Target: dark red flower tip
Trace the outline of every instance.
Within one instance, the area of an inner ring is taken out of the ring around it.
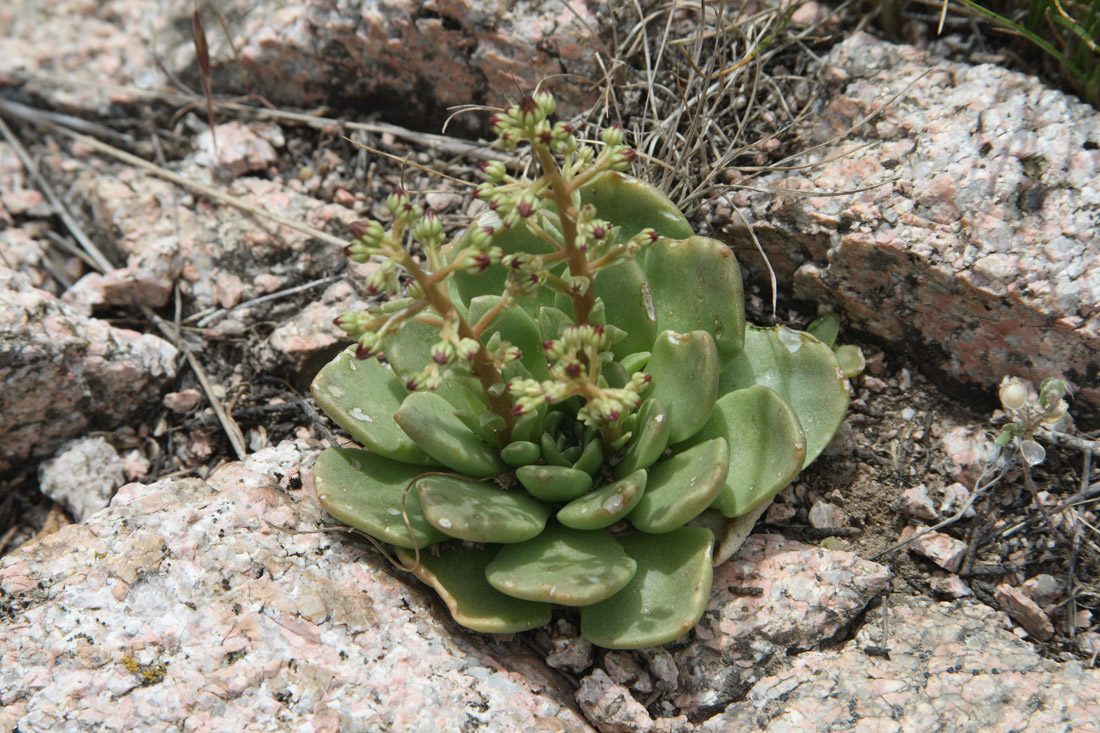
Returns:
[[[367,233],[370,222],[369,220],[361,220],[352,222],[349,226],[349,228],[356,239],[362,238]]]
[[[373,355],[372,350],[362,345],[359,345],[356,350],[355,357],[360,360],[370,359]]]
[[[592,230],[592,235],[598,239],[603,239],[607,233],[606,229],[602,226],[595,226]]]
[[[581,365],[578,363],[569,363],[565,368],[566,375],[571,378],[574,379],[580,376],[583,370]]]
[[[368,285],[365,289],[367,294],[372,296],[380,294],[380,289],[373,285]]]
[[[512,407],[512,413],[517,416],[523,415],[524,411],[523,406],[517,404]]]
[[[447,360],[446,355],[441,352],[437,352],[433,355],[433,359],[437,364],[441,365],[445,364]]]
[[[495,211],[499,206],[499,200],[493,200],[488,203],[488,208],[491,210]]]
[[[619,410],[614,410],[609,413],[609,421],[614,422],[618,420],[621,414]]]
[[[552,141],[553,137],[552,133],[547,130],[543,130],[539,135],[539,140],[545,144],[548,144]]]
[[[560,128],[566,133],[572,133],[574,130],[573,126],[569,124],[565,124]]]
[[[416,385],[414,381],[410,379],[405,384],[407,390],[411,392],[416,391]]]
[[[352,249],[353,245],[352,244],[348,244],[343,248],[344,250],[345,255],[350,256],[348,257],[352,256]]]
[[[553,347],[554,342],[551,340],[545,340],[542,345],[544,349],[548,351],[552,349]]]
[[[483,160],[478,164],[481,171],[483,172],[487,171],[491,161]],[[490,124],[492,124],[492,117],[490,120]]]
[[[651,231],[650,233],[649,231],[649,238],[651,242],[652,243],[656,243],[659,238],[659,234],[655,231]]]
[[[519,106],[520,111],[524,113],[529,113],[535,111],[537,107],[537,105],[533,97],[529,95],[525,95],[520,101]]]
[[[629,161],[633,160],[636,156],[636,151],[631,148],[623,148],[619,153],[620,159],[624,161]]]
[[[404,196],[408,194],[403,187],[399,185],[394,188],[392,194],[396,196]]]
[[[498,125],[500,121],[500,117],[494,114],[489,117],[488,122],[490,126],[494,127]]]
[[[528,201],[522,200],[517,207],[517,213],[524,218],[530,217],[534,210],[533,205]]]
[[[342,315],[333,319],[333,324],[337,327],[342,328],[342,319],[345,317]]]
[[[601,325],[595,324],[597,325],[593,325],[593,330],[596,336],[601,336],[604,334],[604,329]]]

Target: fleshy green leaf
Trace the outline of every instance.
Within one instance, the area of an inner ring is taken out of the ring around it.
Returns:
[[[840,328],[840,318],[834,313],[826,313],[811,323],[805,330],[830,348],[834,347]]]
[[[520,361],[526,367],[532,378],[542,381],[549,379],[549,372],[542,345],[543,340],[534,319],[523,308],[509,307],[502,312],[482,335],[483,342],[492,334],[499,334],[502,339],[519,348],[522,354]],[[500,296],[479,296],[469,303],[469,321],[473,326],[486,313],[500,301]]]
[[[644,401],[635,415],[634,434],[620,462],[615,467],[614,472],[615,478],[622,478],[640,469],[648,468],[661,456],[668,444],[671,425],[668,412],[660,401],[652,398]]]
[[[712,578],[711,558],[713,534],[705,529],[683,527],[667,534],[653,535],[638,533],[618,538],[629,556],[637,562],[637,569],[630,583],[617,594],[607,600],[581,608],[581,632],[585,638],[602,647],[614,649],[639,649],[673,641],[689,631],[700,620],[710,597]]]
[[[421,465],[438,465],[404,433],[393,419],[394,414],[408,394],[403,382],[386,366],[375,359],[359,360],[354,357],[355,346],[343,352],[321,370],[310,387],[320,407],[356,440],[373,452],[400,462]]]
[[[853,378],[862,373],[866,366],[866,361],[863,353],[859,346],[849,344],[838,347],[834,350],[835,356],[842,371],[847,377]]]
[[[365,451],[331,447],[323,451],[314,467],[314,480],[318,499],[323,508],[339,521],[362,531],[379,540],[401,547],[426,547],[449,538],[425,520],[417,491],[406,491],[412,481],[424,472],[425,468],[397,462]],[[402,495],[405,499],[404,512],[408,517],[413,533],[411,538],[402,511]]]
[[[485,570],[497,551],[495,546],[484,548],[455,545],[442,548],[438,556],[421,552],[419,565],[412,570],[421,580],[434,588],[459,624],[481,633],[516,633],[548,624],[551,619],[551,604],[523,600],[501,593],[491,586],[485,578]],[[412,553],[398,550],[398,558],[407,565],[413,565],[415,559]]]
[[[730,468],[730,449],[725,438],[715,438],[687,449],[649,468],[645,494],[629,516],[630,522],[644,532],[656,534],[668,532],[684,525],[707,508],[722,489]]]
[[[519,491],[506,491],[491,483],[471,481],[451,476],[429,475],[417,481],[417,489],[425,518],[435,527],[449,536],[473,542],[492,543],[510,543],[526,541],[538,535],[543,529],[550,514],[549,507]]]
[[[591,438],[585,445],[580,455],[573,465],[573,468],[583,471],[594,476],[599,471],[603,464],[604,455],[601,442],[598,438]]]
[[[505,471],[506,467],[489,447],[477,437],[473,431],[453,415],[453,407],[443,398],[431,392],[413,392],[407,396],[394,416],[398,425],[421,449],[435,460],[461,474],[475,478],[483,478]]]
[[[664,330],[656,339],[646,371],[652,378],[649,396],[658,400],[667,408],[671,423],[668,444],[673,445],[690,437],[707,421],[718,394],[719,362],[714,342],[708,331],[698,330],[684,334]]]
[[[742,349],[745,329],[744,304],[740,268],[730,249],[719,241],[703,237],[694,236],[681,240],[661,240],[647,249],[644,269],[653,296],[658,332],[669,330],[681,333],[703,330],[711,334],[714,340],[721,370],[730,365]]]
[[[688,443],[693,445],[716,437],[726,437],[730,446],[730,469],[723,487],[711,505],[729,518],[748,513],[784,489],[798,474],[804,464],[806,441],[795,411],[772,390],[759,384],[748,388],[728,393],[718,400],[706,425]]]
[[[635,574],[636,562],[626,555],[619,543],[606,531],[581,531],[559,526],[551,526],[539,536],[527,542],[503,547],[486,569],[486,578],[493,587],[506,594],[527,600],[542,601],[571,606],[583,606],[607,599],[621,590]]]
[[[602,487],[578,498],[565,505],[557,514],[558,521],[565,526],[580,530],[600,529],[612,525],[630,513],[641,499],[646,486],[647,474],[643,468],[624,478]]]
[[[541,452],[540,448],[537,444],[527,441],[514,441],[502,449],[501,454],[502,460],[509,465],[515,467],[530,465],[536,463],[541,456]]]
[[[812,462],[828,444],[845,418],[849,402],[848,383],[831,349],[810,335],[783,327],[759,328],[747,328],[745,349],[735,363],[720,376],[719,394],[758,384],[771,388],[795,411],[806,438],[806,456],[803,467]]]
[[[624,258],[598,272],[595,278],[595,295],[605,303],[608,322],[626,331],[626,336],[611,346],[612,353],[619,359],[633,353],[648,350],[658,333],[655,310],[650,288],[640,265],[633,258]]]
[[[582,204],[592,203],[596,208],[599,216],[620,228],[618,241],[629,240],[645,228],[653,228],[660,236],[679,239],[689,237],[694,233],[690,225],[680,211],[664,193],[640,180],[622,173],[607,171],[581,188]]]
[[[585,493],[593,484],[593,477],[587,472],[569,467],[550,465],[528,465],[516,469],[515,476],[531,495],[542,500],[552,502],[570,501]]]

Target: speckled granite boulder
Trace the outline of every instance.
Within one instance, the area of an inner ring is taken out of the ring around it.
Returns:
[[[515,80],[530,86],[547,76],[565,74],[554,79],[554,90],[563,109],[579,110],[596,94],[602,74],[592,51],[601,44],[589,31],[602,25],[596,17],[602,4],[590,0],[563,4],[554,0],[426,0],[231,0],[220,3],[254,90],[277,104],[304,106],[324,104],[357,105],[366,113],[377,109],[398,115],[468,103],[497,103],[514,94]],[[141,0],[110,0],[103,2],[9,0],[0,6],[0,22],[7,50],[0,58],[0,80],[22,81],[28,73],[40,77],[27,88],[59,105],[93,110],[117,102],[139,102],[141,89],[168,89],[168,81],[158,68],[157,59],[198,88],[191,28],[192,5]],[[215,14],[203,12],[217,90],[242,90],[241,76]],[[81,80],[118,85],[111,89],[71,83]],[[53,76],[71,80],[63,85]]]
[[[742,193],[735,198],[752,223],[784,288],[809,301],[833,303],[845,310],[854,325],[909,351],[921,365],[968,387],[990,390],[1006,373],[1039,381],[1048,375],[1063,375],[1081,387],[1072,408],[1076,415],[1100,420],[1100,184],[1100,113],[1071,97],[1044,87],[1035,79],[994,66],[944,62],[909,47],[892,45],[857,32],[826,56],[826,77],[836,86],[806,147],[826,142],[803,162],[827,161],[815,167],[772,174],[751,182],[756,188],[792,190],[792,194]],[[764,265],[742,224],[717,202],[714,213],[744,264],[759,271]],[[828,142],[883,106],[883,112],[839,143]],[[865,188],[853,196],[813,195]]]
[[[881,607],[870,613],[855,638],[836,650],[801,653],[787,669],[759,681],[743,699],[700,726],[707,733],[744,730],[791,731],[873,731],[880,733],[938,730],[991,733],[1006,731],[1093,731],[1100,720],[1100,669],[1085,670],[1077,663],[1059,664],[1042,658],[1032,645],[1013,636],[1003,615],[971,600],[940,603],[927,599],[894,595],[888,605],[887,639],[882,638]],[[875,647],[887,649],[889,658],[874,654]]]
[[[673,700],[677,709],[695,719],[720,710],[770,671],[788,665],[787,654],[821,646],[849,626],[864,610],[868,602],[885,590],[891,577],[887,568],[849,553],[810,546],[775,535],[751,535],[733,558],[715,570],[714,592],[708,610],[695,630],[699,641],[673,654],[680,672],[680,685]],[[759,588],[759,595],[745,595],[745,590]]]
[[[552,674],[540,677],[539,665],[519,654],[495,657],[489,640],[449,632],[446,611],[391,576],[377,553],[342,534],[317,532],[319,511],[299,471],[317,455],[315,444],[286,443],[220,469],[206,483],[192,478],[123,486],[109,508],[0,559],[0,730],[43,731],[59,730],[328,731],[591,731],[554,686]],[[503,667],[524,665],[524,677]]]
[[[101,320],[89,318],[62,303],[49,293],[31,286],[25,277],[0,265],[0,381],[4,386],[0,393],[0,471],[7,470],[23,459],[51,454],[63,440],[97,429],[111,429],[123,423],[144,407],[159,403],[161,389],[176,373],[177,350],[159,337],[113,327]]]

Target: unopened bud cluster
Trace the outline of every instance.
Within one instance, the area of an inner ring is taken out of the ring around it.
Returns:
[[[550,369],[551,380],[518,379],[511,382],[508,389],[515,399],[513,411],[518,415],[531,413],[543,404],[556,404],[578,395],[586,398],[585,405],[578,412],[578,419],[593,427],[617,423],[641,403],[641,393],[649,383],[649,376],[640,372],[633,375],[630,382],[622,388],[610,388],[601,373],[602,356],[610,346],[608,333],[598,325],[585,324],[579,327],[568,326],[559,338],[544,343],[544,353],[553,363]]]

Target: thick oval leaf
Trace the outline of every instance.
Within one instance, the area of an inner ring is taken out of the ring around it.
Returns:
[[[581,531],[559,526],[551,526],[540,536],[527,542],[503,547],[486,569],[486,578],[493,587],[506,594],[527,600],[542,601],[571,606],[584,606],[609,598],[622,589],[634,575],[636,564],[609,533],[604,531]]]
[[[832,350],[813,336],[781,326],[773,328],[750,327],[746,330],[746,346],[740,357],[720,376],[719,393],[723,394],[757,384],[771,388],[795,411],[806,438],[806,456],[802,467],[810,464],[829,443],[844,420],[849,402],[849,386]]]
[[[652,398],[644,401],[636,414],[637,418],[635,423],[634,434],[620,462],[615,467],[614,472],[615,478],[622,478],[638,470],[647,468],[659,459],[668,444],[671,426],[668,412],[660,401]]]
[[[860,375],[864,370],[866,366],[866,360],[860,347],[852,344],[840,346],[834,349],[834,354],[843,373],[849,378],[853,378]]]
[[[437,465],[394,421],[393,416],[408,393],[403,382],[385,365],[374,359],[361,360],[354,358],[355,346],[344,351],[322,369],[312,383],[311,389],[319,405],[329,417],[346,430],[356,440],[372,452],[400,462],[421,465]]]
[[[457,545],[442,548],[437,556],[421,552],[420,564],[413,569],[414,574],[436,590],[458,623],[475,631],[486,633],[514,633],[539,627],[550,623],[552,609],[550,604],[522,600],[499,592],[488,583],[485,577],[485,569],[492,560],[496,551],[495,547],[481,548]],[[399,560],[412,567],[415,561],[414,554],[398,549]]]
[[[549,371],[542,344],[543,340],[535,320],[522,308],[512,307],[504,310],[482,334],[482,341],[486,342],[491,335],[499,334],[502,339],[519,348],[522,355],[520,361],[526,368],[532,378],[542,381],[549,379]],[[484,315],[500,302],[500,295],[478,297],[470,301],[468,321],[472,325],[477,324]]]
[[[557,514],[558,521],[565,526],[580,530],[600,529],[612,525],[630,513],[642,498],[646,485],[647,475],[645,470],[638,470],[628,476],[582,496],[565,505]]]
[[[342,523],[356,528],[379,540],[401,547],[426,547],[449,538],[425,520],[417,491],[406,491],[414,480],[424,472],[425,468],[397,462],[360,450],[330,447],[321,453],[314,467],[314,479],[318,500],[324,509]],[[412,530],[411,536],[405,522],[406,515]],[[402,496],[405,500],[403,513]]]
[[[550,508],[520,491],[506,491],[491,483],[470,481],[450,476],[430,475],[417,481],[417,489],[424,516],[431,525],[449,536],[473,542],[490,543],[514,543],[528,540],[542,532],[550,513]]]
[[[645,371],[651,376],[651,389],[649,396],[659,401],[667,408],[671,422],[668,444],[673,445],[692,436],[706,423],[718,395],[719,362],[714,342],[708,331],[699,330],[684,334],[664,330],[657,338]]]
[[[629,240],[645,228],[653,228],[660,236],[678,239],[689,237],[694,233],[683,214],[664,193],[640,180],[619,172],[607,171],[581,188],[582,204],[592,203],[596,208],[599,216],[620,228],[618,241]]]
[[[542,500],[552,502],[570,501],[584,494],[593,484],[593,477],[588,472],[569,467],[550,465],[528,465],[516,469],[515,476],[531,495]]]
[[[826,313],[811,323],[807,327],[806,331],[832,349],[835,345],[836,339],[839,333],[840,325],[840,318],[834,313]]]
[[[761,385],[727,393],[717,401],[707,423],[687,444],[692,445],[717,437],[726,437],[730,446],[730,471],[712,506],[729,518],[748,513],[781,491],[793,481],[803,467],[806,449],[806,441],[797,416],[791,407],[772,390]]]
[[[618,538],[629,556],[637,562],[637,569],[630,583],[616,595],[604,601],[581,608],[581,634],[597,646],[614,649],[639,649],[673,641],[689,631],[700,620],[710,597],[712,578],[711,558],[713,534],[705,529],[683,527],[669,533],[655,536],[639,533]]]
[[[646,250],[644,269],[655,304],[658,332],[668,330],[680,333],[702,330],[709,332],[714,340],[721,369],[725,369],[737,356],[743,347],[745,327],[744,304],[740,268],[733,254],[726,245],[716,240],[694,236],[683,240],[660,240]]]
[[[576,461],[573,463],[573,468],[583,471],[594,476],[602,468],[603,464],[604,454],[601,442],[599,438],[594,437],[588,440]]]
[[[403,386],[432,361],[432,347],[440,341],[439,329],[410,319],[384,339],[382,345],[385,358]],[[486,411],[483,389],[476,378],[468,375],[450,375],[434,393],[445,399],[457,409],[478,412]],[[408,303],[410,299],[400,299],[383,305],[380,310],[384,312],[395,312]]]
[[[653,298],[647,281],[640,265],[633,258],[625,258],[597,272],[595,279],[595,295],[604,301],[608,322],[626,331],[627,336],[612,344],[611,350],[617,359],[649,349],[658,333]]]
[[[725,438],[715,438],[687,449],[649,468],[645,494],[629,516],[631,523],[644,532],[656,534],[668,532],[684,525],[707,508],[713,501],[723,486],[729,471],[730,448]]]
[[[407,396],[393,417],[398,425],[421,449],[435,460],[461,474],[475,478],[484,478],[505,471],[506,467],[491,448],[479,439],[474,432],[454,416],[452,406],[448,401],[432,392],[413,392]]]
[[[515,467],[530,465],[535,463],[541,458],[541,452],[540,448],[537,444],[527,441],[514,441],[502,449],[501,454],[502,460],[509,465]]]

